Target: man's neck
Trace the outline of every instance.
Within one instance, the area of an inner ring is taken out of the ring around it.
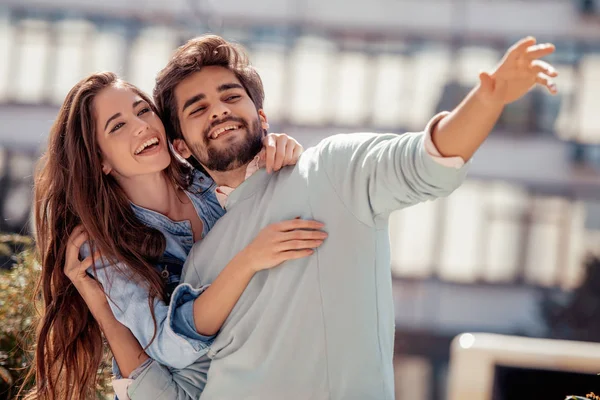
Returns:
[[[221,171],[209,171],[210,175],[218,186],[225,186],[230,187],[235,189],[236,188],[243,183],[246,178],[246,173],[248,166],[251,163],[247,163],[237,168],[232,170],[220,172]]]

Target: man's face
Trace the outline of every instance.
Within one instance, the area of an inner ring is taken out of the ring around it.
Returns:
[[[191,154],[209,171],[229,171],[244,165],[251,161],[261,151],[264,132],[267,126],[266,117],[262,110],[257,111],[253,102],[233,72],[223,67],[209,66],[193,74],[179,83],[175,89],[178,116],[185,143],[176,140],[174,144],[177,150],[186,158]]]

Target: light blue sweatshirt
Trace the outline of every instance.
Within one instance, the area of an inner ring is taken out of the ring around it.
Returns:
[[[332,136],[304,153],[296,165],[270,175],[260,169],[230,194],[227,204],[227,212],[204,239],[193,247],[184,268],[183,277],[190,292],[212,282],[232,258],[256,237],[259,231],[269,224],[299,216],[324,222],[330,237],[311,257],[286,262],[276,268],[256,273],[208,350],[208,356],[212,361],[201,400],[274,399],[394,399],[393,363],[394,319],[389,250],[388,219],[391,212],[424,201],[448,195],[463,182],[468,167],[458,169],[441,166],[424,150],[424,133],[397,135],[363,133]],[[132,399],[196,399],[200,392],[194,392],[195,368],[173,371],[154,364],[133,382],[128,391]]]

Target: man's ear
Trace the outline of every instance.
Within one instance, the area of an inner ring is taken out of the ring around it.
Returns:
[[[185,159],[187,159],[192,156],[192,154],[189,148],[183,139],[175,139],[173,142],[173,147],[177,153],[183,157]]]
[[[259,120],[260,118],[262,128],[266,131],[269,127],[269,123],[268,122],[267,117],[263,109],[259,109],[261,110],[258,110]]]

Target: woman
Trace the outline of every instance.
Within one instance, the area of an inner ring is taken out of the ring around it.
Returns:
[[[36,387],[31,397],[47,399],[83,399],[93,394],[97,371],[102,355],[102,330],[106,336],[122,375],[128,376],[149,357],[141,349],[162,364],[169,365],[174,352],[179,351],[178,330],[195,329],[198,336],[197,348],[180,356],[190,357],[186,365],[202,354],[224,321],[254,273],[262,269],[270,268],[286,260],[309,256],[327,237],[318,222],[294,220],[268,226],[239,254],[229,263],[211,286],[197,290],[186,308],[168,304],[169,290],[178,283],[182,264],[194,241],[201,239],[223,213],[215,195],[215,184],[208,176],[177,160],[166,140],[164,128],[150,99],[136,87],[120,80],[113,73],[100,73],[82,80],[69,92],[50,133],[48,149],[41,162],[35,185],[36,240],[42,264],[41,289],[45,307],[39,326],[36,353]],[[266,155],[275,170],[285,164],[294,163],[299,153],[296,142],[280,136],[277,151],[267,148]],[[114,320],[113,313],[122,324],[102,322]]]

